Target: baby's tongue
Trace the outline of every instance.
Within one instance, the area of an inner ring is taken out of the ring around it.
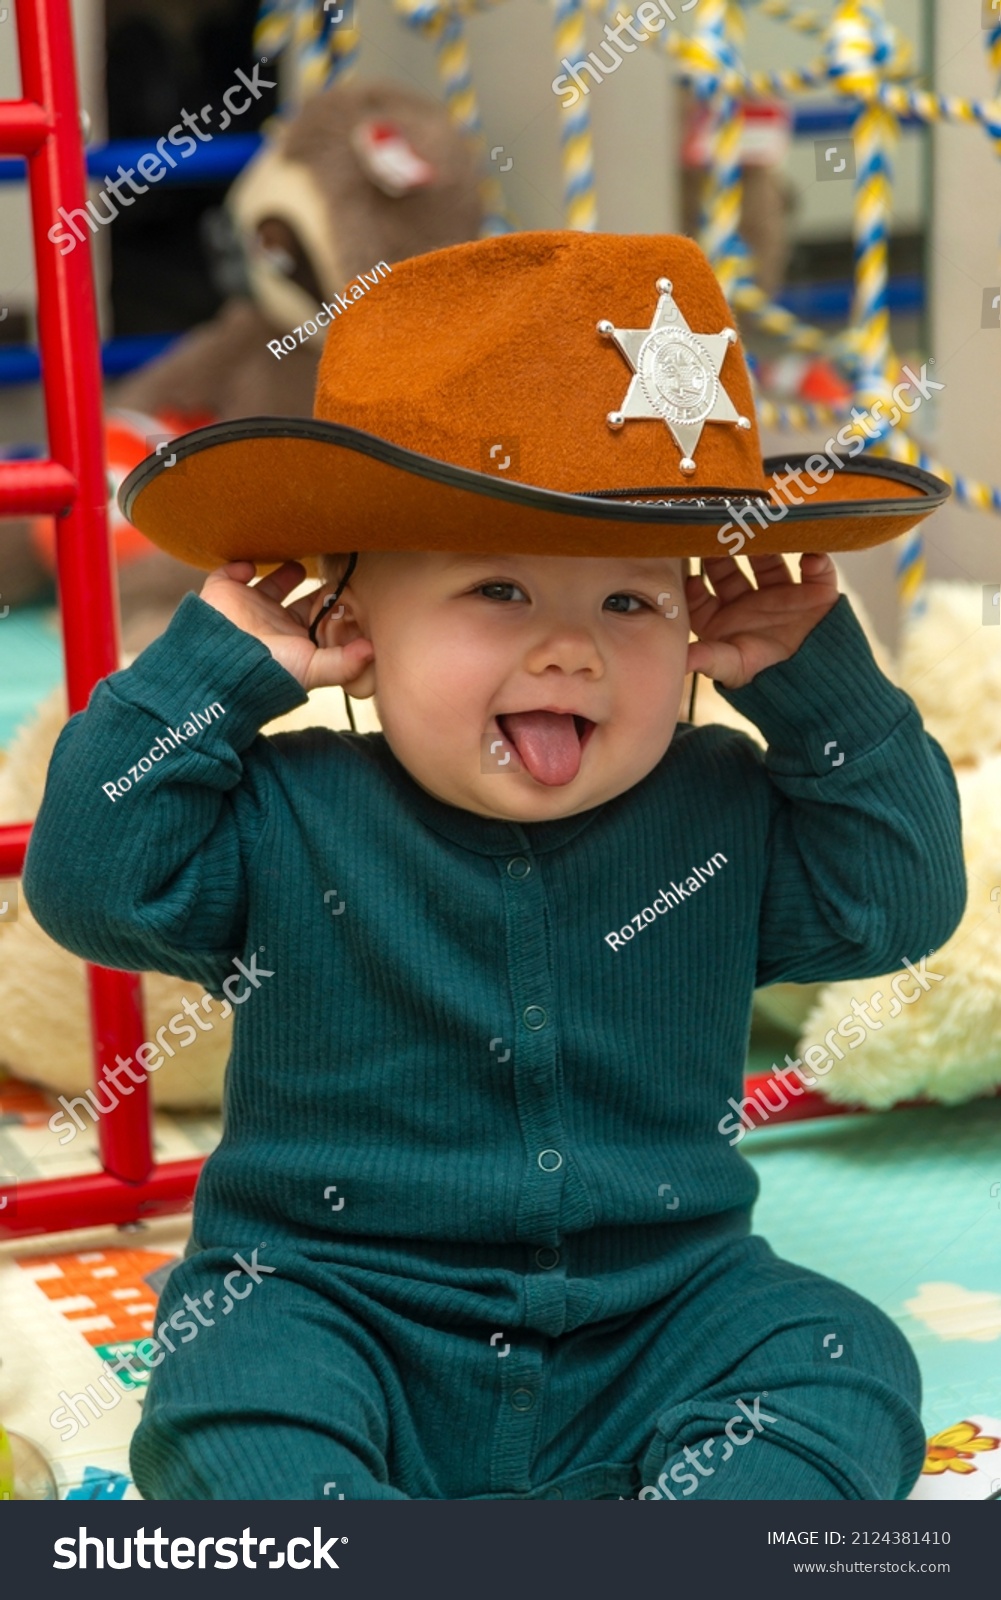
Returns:
[[[508,713],[498,720],[514,746],[524,766],[535,780],[546,785],[564,785],[576,777],[581,761],[581,747],[573,715],[541,711],[528,711],[520,713]]]

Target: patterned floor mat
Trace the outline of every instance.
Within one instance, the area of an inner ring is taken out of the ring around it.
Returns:
[[[742,1146],[763,1181],[755,1225],[778,1253],[844,1282],[882,1307],[903,1328],[918,1357],[924,1378],[926,1430],[943,1436],[937,1447],[945,1489],[976,1459],[965,1445],[984,1450],[986,1424],[976,1440],[977,1419],[1001,1417],[1001,1101],[994,1098],[951,1110],[930,1108],[755,1129]],[[138,1362],[121,1363],[150,1332],[162,1281],[185,1247],[190,1221],[182,1216],[123,1230],[0,1245],[0,1419],[36,1442],[54,1468],[61,1498],[137,1498],[128,1470],[128,1443],[140,1413],[147,1376]],[[71,1163],[45,1131],[56,1102],[40,1091],[10,1080],[0,1084],[0,1172],[26,1179],[98,1168],[96,1145],[74,1141]],[[180,1159],[211,1150],[218,1135],[218,1118],[159,1114],[154,1141],[158,1160]],[[106,1362],[118,1364],[118,1378],[107,1374]]]

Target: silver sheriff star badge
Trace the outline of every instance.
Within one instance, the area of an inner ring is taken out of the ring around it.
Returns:
[[[727,349],[738,340],[735,329],[727,327],[717,334],[693,334],[674,300],[671,281],[663,277],[656,282],[659,298],[651,325],[646,329],[619,329],[606,319],[597,324],[598,333],[613,340],[634,373],[620,410],[608,413],[606,420],[611,428],[620,428],[626,420],[658,418],[665,422],[682,454],[680,469],[688,475],[696,471],[694,454],[706,422],[727,422],[748,430],[751,421],[738,413],[719,377]]]

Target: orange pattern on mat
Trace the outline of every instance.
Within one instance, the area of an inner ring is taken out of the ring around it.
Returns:
[[[38,1087],[13,1077],[7,1077],[0,1073],[0,1117],[16,1117],[20,1124],[29,1127],[42,1125],[48,1122],[56,1102],[54,1098]]]
[[[138,1340],[152,1331],[158,1295],[143,1279],[157,1268],[177,1259],[175,1255],[141,1249],[111,1249],[104,1251],[87,1251],[62,1255],[20,1257],[18,1262],[71,1325],[78,1325],[86,1341],[95,1346],[122,1340]],[[100,1318],[100,1326],[93,1325]]]

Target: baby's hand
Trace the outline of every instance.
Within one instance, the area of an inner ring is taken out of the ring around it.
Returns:
[[[700,575],[687,579],[686,592],[691,627],[699,641],[690,645],[686,670],[699,671],[731,690],[745,686],[763,669],[791,657],[839,598],[836,570],[827,554],[804,554],[801,558],[802,582],[793,581],[782,555],[772,554],[749,557],[759,587],[755,588],[732,557],[706,558],[705,569],[716,593],[712,593]]]
[[[320,589],[286,606],[284,600],[305,578],[305,570],[299,562],[287,562],[256,584],[250,584],[256,569],[251,561],[234,561],[209,574],[200,597],[240,628],[261,641],[281,665],[294,676],[307,692],[318,687],[349,685],[375,657],[372,643],[358,634],[356,625],[349,621],[340,624],[340,628],[354,629],[355,636],[346,643],[317,647],[309,639],[309,626],[323,598]],[[322,627],[332,632],[334,626],[331,618]]]

